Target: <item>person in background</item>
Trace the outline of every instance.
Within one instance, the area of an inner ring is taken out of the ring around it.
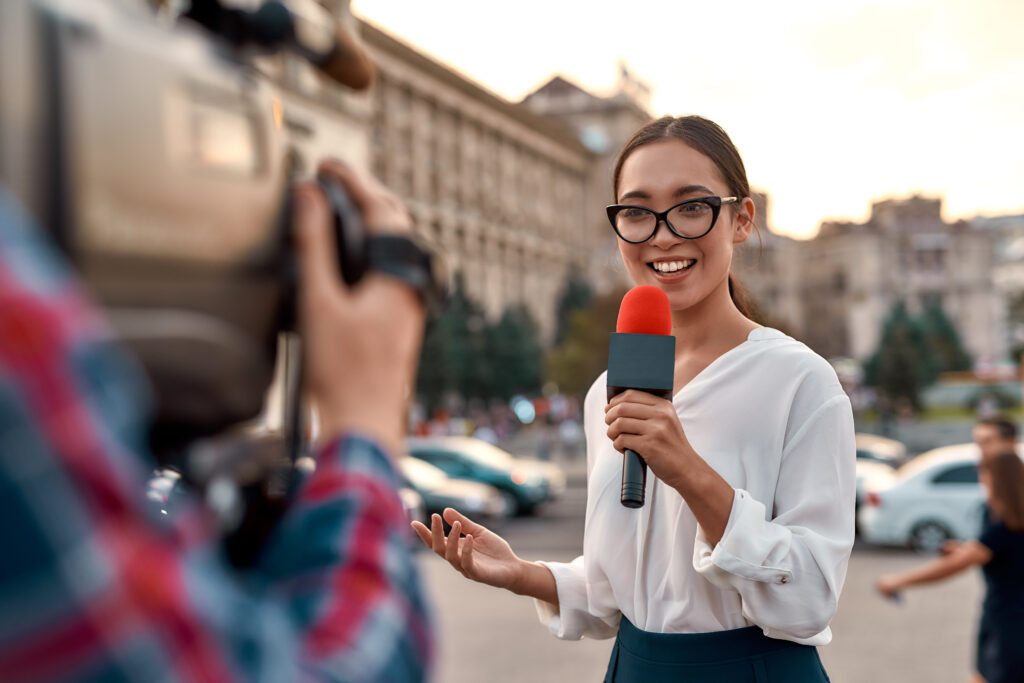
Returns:
[[[1017,426],[1007,418],[1001,417],[989,417],[978,421],[973,430],[973,440],[980,450],[982,459],[1004,452],[1011,452],[1015,450],[1018,432]]]
[[[979,464],[979,479],[985,491],[987,505],[982,530],[978,539],[945,547],[943,556],[918,567],[901,573],[884,575],[877,582],[877,591],[888,597],[895,597],[906,588],[945,580],[975,566],[982,568],[986,588],[978,631],[976,651],[976,671],[973,675],[972,683],[1024,683],[1024,464],[1013,450],[983,455]],[[982,422],[978,429],[991,427]]]
[[[406,393],[414,375],[424,320],[423,307],[413,290],[383,275],[369,274],[356,290],[348,290],[338,276],[328,205],[315,183],[297,188],[295,218],[301,274],[299,309],[308,384],[322,425],[315,472],[305,481],[254,566],[242,575],[227,563],[214,525],[197,508],[176,527],[156,518],[145,498],[146,479],[154,464],[145,447],[145,389],[136,367],[122,354],[101,315],[43,233],[31,226],[0,188],[0,556],[0,680],[205,681],[422,681],[427,675],[433,645],[428,613],[408,541],[408,523],[397,491],[401,482],[390,454],[399,452]],[[320,168],[342,185],[362,212],[368,231],[410,232],[410,217],[396,199],[375,181],[335,162]]]
[[[605,374],[595,379],[584,405],[588,491],[582,555],[570,563],[522,561],[503,539],[451,508],[443,512],[452,529],[446,538],[440,515],[429,526],[413,523],[422,541],[470,579],[535,598],[541,620],[560,639],[615,638],[606,682],[810,683],[828,681],[815,647],[831,641],[830,621],[836,609],[854,539],[855,451],[851,404],[831,366],[802,343],[754,321],[730,272],[734,250],[750,236],[755,224],[754,205],[741,157],[724,130],[702,116],[663,117],[641,128],[620,153],[611,182],[616,203],[606,208],[624,266],[634,284],[659,287],[668,296],[675,346],[673,398],[669,401],[641,391],[625,391],[607,402]],[[628,448],[642,455],[649,466],[645,506],[633,510],[620,505],[622,454]]]

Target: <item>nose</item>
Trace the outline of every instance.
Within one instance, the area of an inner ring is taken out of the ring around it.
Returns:
[[[657,225],[654,233],[648,241],[653,245],[662,248],[668,248],[675,245],[680,238],[672,232],[667,223],[667,219],[660,219]]]

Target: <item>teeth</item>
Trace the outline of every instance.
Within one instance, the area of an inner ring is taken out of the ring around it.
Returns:
[[[682,269],[690,267],[695,261],[692,259],[668,262],[654,262],[651,264],[653,268],[659,272],[666,273],[675,272]]]

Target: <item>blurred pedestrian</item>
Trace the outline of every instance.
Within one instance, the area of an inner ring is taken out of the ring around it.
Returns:
[[[453,509],[444,511],[452,529],[446,539],[441,518],[435,514],[430,527],[413,524],[423,541],[468,578],[536,598],[539,616],[557,638],[616,638],[605,681],[811,683],[828,680],[815,647],[831,641],[830,625],[844,580],[854,535],[855,446],[851,405],[832,367],[803,344],[752,319],[730,269],[734,250],[754,230],[755,208],[741,158],[724,130],[706,118],[688,116],[655,120],[638,131],[621,152],[614,173],[615,204],[607,208],[625,268],[635,284],[657,286],[668,295],[675,343],[674,394],[672,401],[629,390],[606,402],[606,375],[595,380],[584,402],[588,494],[583,554],[570,563],[521,561],[504,540]],[[650,469],[645,506],[635,510],[620,505],[622,450],[642,453]]]
[[[1017,426],[1009,419],[997,416],[983,418],[977,422],[973,430],[973,440],[980,450],[982,459],[1001,453],[1015,451],[1018,432]]]
[[[979,479],[985,491],[987,504],[982,530],[978,540],[946,545],[943,556],[918,567],[901,573],[882,576],[877,583],[878,590],[885,596],[896,597],[905,588],[944,580],[975,566],[981,566],[986,587],[977,637],[975,683],[1024,683],[1024,463],[1013,450],[982,457],[979,466]]]

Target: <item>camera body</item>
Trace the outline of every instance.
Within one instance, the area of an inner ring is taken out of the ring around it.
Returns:
[[[120,341],[141,361],[154,387],[157,431],[181,444],[256,416],[261,411],[274,371],[278,332],[290,327],[294,272],[289,223],[290,145],[280,97],[249,54],[191,21],[163,22],[140,0],[4,0],[0,5],[0,182],[54,238],[104,309]]]

